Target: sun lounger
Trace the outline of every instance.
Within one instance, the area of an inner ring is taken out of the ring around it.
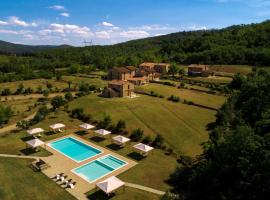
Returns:
[[[74,183],[69,183],[67,187],[68,187],[72,189],[75,187],[76,183],[77,182],[72,182]]]
[[[32,162],[31,165],[31,167],[38,171],[40,171],[46,169],[50,167],[51,166],[42,160],[40,158],[37,162],[37,160]]]

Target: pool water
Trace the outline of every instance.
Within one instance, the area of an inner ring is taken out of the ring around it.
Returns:
[[[106,156],[101,158],[100,158],[84,165],[73,170],[73,172],[77,174],[89,182],[92,182],[116,170],[122,167],[127,164],[127,163],[113,156],[109,155]]]
[[[66,137],[68,138],[61,139],[51,143],[48,145],[51,147],[68,157],[76,161],[77,162],[81,162],[85,160],[95,156],[101,153],[102,153],[102,151],[84,143],[71,137]]]

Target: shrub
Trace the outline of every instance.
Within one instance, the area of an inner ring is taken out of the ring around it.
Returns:
[[[161,148],[164,144],[164,138],[160,135],[158,134],[155,138],[153,142],[152,141],[152,146],[156,148]]]
[[[76,108],[72,110],[71,113],[71,117],[74,118],[79,118],[83,115],[84,111],[83,108]]]
[[[178,96],[172,95],[169,97],[168,96],[168,100],[174,102],[179,102],[180,100],[180,98]]]
[[[57,109],[66,104],[66,102],[63,98],[62,96],[57,96],[53,98],[52,97],[51,104],[52,105],[54,110]]]
[[[104,129],[108,128],[111,124],[112,120],[110,116],[111,115],[105,115],[102,121],[100,121],[98,125],[99,127]]]
[[[132,141],[137,142],[141,140],[143,136],[144,133],[142,129],[138,128],[136,130],[135,128],[132,132],[130,137]]]
[[[31,124],[30,125],[30,121],[24,120],[17,122],[16,127],[19,128],[23,130],[25,130],[29,128]]]
[[[68,101],[72,101],[74,99],[72,93],[71,92],[67,92],[65,95],[65,99]]]
[[[11,94],[11,90],[9,88],[5,88],[4,91],[3,89],[1,95],[4,96],[12,95]]]
[[[124,120],[119,120],[116,125],[114,129],[114,132],[116,133],[120,132],[118,133],[121,133],[125,130],[126,126],[126,124]]]
[[[142,143],[146,144],[150,144],[152,141],[151,137],[149,136],[145,136],[142,141]]]

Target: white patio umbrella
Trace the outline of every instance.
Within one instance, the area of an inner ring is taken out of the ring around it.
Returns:
[[[98,135],[105,136],[111,134],[111,132],[104,129],[98,129],[100,130],[96,130],[95,133],[100,134]]]
[[[57,123],[49,126],[52,130],[56,130],[61,131],[61,128],[65,128],[63,127],[67,126],[61,123]]]
[[[31,135],[32,135],[44,132],[44,129],[40,128],[36,128],[28,130],[27,129],[27,133]]]
[[[26,143],[32,147],[32,148],[36,148],[37,147],[46,144],[44,142],[39,139],[33,139],[26,142]]]
[[[96,184],[97,187],[101,189],[101,190],[107,194],[109,194],[116,190],[117,189],[125,185],[125,183],[119,179],[114,176],[113,176],[109,178]]]
[[[78,126],[84,129],[87,130],[93,129],[95,126],[93,126],[93,125],[86,123],[82,124]]]
[[[123,145],[128,142],[130,141],[130,139],[126,137],[119,135],[114,137],[113,136],[113,141],[114,143],[119,145]]]
[[[154,148],[150,146],[146,145],[142,143],[139,143],[133,146],[133,148],[139,152],[144,155],[147,155],[149,151],[153,150]]]

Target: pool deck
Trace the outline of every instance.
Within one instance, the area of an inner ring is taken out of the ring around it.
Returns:
[[[82,200],[87,199],[85,193],[96,188],[96,183],[101,181],[112,176],[116,176],[128,170],[137,164],[136,162],[107,149],[97,145],[91,142],[81,138],[73,134],[71,134],[46,142],[46,150],[50,151],[53,155],[47,157],[41,158],[52,167],[42,171],[42,172],[50,178],[51,178],[58,174],[63,173],[67,176],[67,180],[71,179],[76,182],[75,188],[71,189],[65,189],[76,198]],[[108,154],[112,155],[122,160],[128,163],[128,164],[97,180],[92,183],[90,183],[80,177],[71,171],[73,169],[83,165],[94,160]],[[50,147],[48,143],[67,137],[72,137],[82,142],[98,149],[102,150],[102,153],[97,155],[93,157],[78,163],[67,157],[63,154]],[[58,184],[59,186],[56,185],[56,187],[65,187]]]

